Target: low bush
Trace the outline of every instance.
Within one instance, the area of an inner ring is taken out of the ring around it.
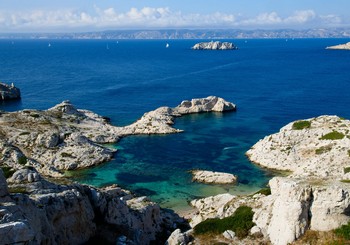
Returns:
[[[334,231],[336,235],[343,238],[347,240],[350,240],[350,221],[349,223],[338,228]]]
[[[330,146],[325,146],[321,147],[315,150],[315,153],[318,155],[331,151],[332,147]]]
[[[222,233],[227,230],[231,230],[235,232],[236,236],[241,239],[245,237],[249,234],[249,230],[255,225],[252,220],[254,213],[250,207],[244,206],[240,206],[234,213],[232,216],[221,219],[216,218],[212,219],[208,219],[200,223],[194,227],[194,233],[197,235],[210,233],[213,234],[218,234]]]
[[[10,167],[4,166],[0,168],[2,169],[2,170],[6,179],[11,177],[15,171],[16,170],[14,170]]]
[[[21,165],[25,165],[27,162],[27,157],[26,156],[22,156],[18,158],[18,163]]]
[[[293,123],[292,128],[292,129],[296,130],[300,130],[308,128],[312,127],[311,126],[311,122],[309,121],[297,121]]]
[[[325,135],[324,135],[319,139],[323,140],[337,140],[342,139],[346,136],[344,134],[337,131],[334,131],[329,133]]]
[[[262,188],[262,189],[258,191],[255,193],[254,192],[254,196],[256,194],[260,194],[267,195],[265,196],[271,195],[271,189],[269,188]]]
[[[342,170],[344,170],[344,174],[349,173],[350,171],[350,167],[346,167]]]

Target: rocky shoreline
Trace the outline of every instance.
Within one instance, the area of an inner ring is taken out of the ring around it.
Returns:
[[[189,226],[185,229],[177,229],[179,224],[186,227],[186,222],[177,215],[162,209],[156,204],[151,202],[145,197],[135,197],[130,193],[116,186],[100,189],[78,184],[56,184],[45,179],[47,177],[62,177],[63,170],[84,168],[98,164],[113,157],[114,152],[104,147],[102,143],[115,142],[122,137],[135,134],[156,134],[177,133],[181,131],[172,127],[175,118],[188,113],[235,110],[237,106],[217,97],[211,96],[206,98],[184,101],[176,108],[162,107],[144,114],[137,122],[124,127],[119,127],[109,124],[108,120],[90,111],[76,109],[68,100],[46,111],[26,110],[10,113],[2,112],[0,116],[0,164],[6,172],[7,181],[0,170],[0,235],[2,244],[12,241],[35,243],[84,243],[98,234],[120,244],[148,244],[153,240],[164,241],[169,237],[167,244],[201,244],[203,238],[195,234],[196,227],[205,220],[231,218],[241,206],[248,207],[253,211],[252,222],[253,226],[249,227],[248,237],[242,239],[235,236],[235,232],[229,229],[214,237],[213,241],[238,244],[270,243],[276,245],[285,245],[293,242],[308,231],[330,231],[350,222],[350,187],[348,183],[350,179],[350,121],[336,116],[323,116],[292,122],[281,128],[279,132],[265,137],[258,142],[246,153],[251,161],[261,166],[273,169],[291,171],[288,177],[274,177],[269,182],[270,190],[246,196],[235,196],[228,193],[191,201],[191,205],[196,209],[188,216]],[[200,170],[198,180],[207,182],[212,177],[217,182],[228,176],[224,173],[218,173]]]
[[[45,179],[49,177],[62,178],[65,170],[84,168],[96,165],[109,160],[113,157],[114,151],[103,146],[104,143],[116,142],[122,137],[135,134],[158,134],[177,133],[182,131],[172,127],[175,118],[185,114],[194,113],[231,111],[236,109],[236,105],[214,96],[210,96],[206,98],[184,101],[175,108],[165,107],[146,113],[137,121],[129,126],[119,127],[111,125],[106,118],[100,116],[90,111],[77,109],[67,100],[47,110],[26,110],[15,112],[0,112],[0,164],[6,175],[7,180],[0,169],[0,244],[19,243],[40,244],[44,243],[53,244],[71,243],[78,244],[84,243],[98,235],[112,243],[125,244],[148,244],[152,241],[158,240],[158,244],[166,239],[178,224],[186,225],[185,221],[176,214],[162,209],[156,204],[151,202],[145,197],[135,197],[127,191],[116,186],[100,189],[78,184],[57,184]]]

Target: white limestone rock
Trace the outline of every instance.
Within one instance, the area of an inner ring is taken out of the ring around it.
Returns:
[[[331,49],[346,50],[350,50],[350,42],[349,42],[345,44],[341,44],[333,46],[326,47],[326,49]]]
[[[225,205],[233,200],[236,196],[227,193],[225,194],[220,194],[218,195],[200,199],[192,200],[190,204],[198,210],[196,214],[192,216],[192,218],[190,222],[190,226],[193,227],[200,223],[201,222],[209,218],[222,218],[226,216],[224,215],[231,215],[227,213],[225,213]],[[237,207],[233,210],[231,210],[232,214],[235,210]]]
[[[231,230],[227,230],[225,231],[224,231],[223,235],[226,239],[233,240],[235,237],[235,232],[234,232]]]
[[[178,106],[174,108],[174,112],[183,115],[192,113],[209,112],[213,111],[216,112],[232,111],[236,110],[236,105],[230,102],[228,102],[223,99],[219,97],[213,96],[209,96],[206,98],[197,99],[193,99],[190,101],[184,101]]]
[[[235,175],[227,173],[220,172],[216,172],[203,170],[194,170],[190,172],[193,174],[192,180],[194,181],[206,183],[219,184],[231,184],[236,183],[237,179],[237,178]]]
[[[170,236],[167,240],[165,244],[166,245],[184,245],[188,244],[190,240],[188,232],[186,232],[182,233],[180,229],[176,229],[176,230],[172,232]]]
[[[320,116],[320,117],[303,120],[311,123],[311,127],[299,130],[293,129],[293,122],[281,128],[279,132],[266,137],[258,142],[246,153],[250,160],[258,164],[271,169],[284,170],[293,171],[292,176],[297,177],[337,178],[340,179],[345,179],[345,168],[350,166],[348,150],[350,147],[350,121],[336,116]],[[345,136],[341,139],[332,140],[322,139],[322,136],[335,131]]]
[[[197,50],[230,50],[237,49],[237,48],[234,44],[229,42],[212,41],[210,42],[202,42],[195,44],[192,48],[192,49]]]

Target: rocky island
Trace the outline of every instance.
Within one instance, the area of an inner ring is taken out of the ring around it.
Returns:
[[[5,100],[13,100],[20,99],[21,95],[20,93],[20,89],[16,87],[15,87],[13,83],[10,85],[3,83],[0,82],[0,100],[4,101]]]
[[[350,50],[350,42],[349,42],[345,44],[343,44],[332,46],[326,47],[326,49],[331,49],[346,50]]]
[[[212,41],[210,42],[201,42],[196,44],[191,48],[194,50],[232,50],[239,49],[234,44],[229,42]]]
[[[84,243],[99,235],[96,239],[107,239],[109,243],[126,244],[148,244],[152,241],[167,238],[178,223],[184,223],[176,214],[161,209],[157,204],[151,202],[145,197],[134,197],[131,193],[116,186],[99,189],[84,185],[76,184],[64,179],[56,183],[57,179],[47,179],[53,177],[64,177],[64,171],[89,167],[109,160],[114,156],[114,151],[104,146],[103,143],[116,142],[122,137],[135,134],[157,134],[176,133],[182,131],[172,127],[175,118],[185,114],[193,113],[216,112],[235,110],[236,105],[214,96],[210,96],[206,98],[184,101],[176,108],[162,107],[144,114],[139,120],[129,126],[119,127],[111,125],[107,119],[90,111],[75,108],[69,101],[65,101],[47,110],[25,110],[14,112],[1,112],[0,119],[0,244],[18,243],[41,244],[65,244],[69,243],[78,244]]]

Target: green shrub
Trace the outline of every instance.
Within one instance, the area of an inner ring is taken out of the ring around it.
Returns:
[[[40,116],[41,115],[35,113],[30,115],[30,116],[34,118],[39,118]]]
[[[344,171],[345,174],[350,172],[350,167],[346,167],[345,166]]]
[[[265,196],[271,195],[271,189],[269,188],[262,188],[262,189],[258,191],[255,193],[254,192],[254,196],[256,194],[260,194],[267,195]]]
[[[76,158],[70,153],[63,152],[62,151],[61,156],[67,158],[65,157],[70,158]]]
[[[292,126],[292,129],[296,130],[300,130],[308,128],[312,127],[311,126],[311,122],[309,121],[296,121],[298,122],[294,122]]]
[[[251,228],[255,225],[252,220],[254,213],[250,207],[244,206],[240,206],[234,213],[232,216],[221,219],[216,218],[212,219],[208,219],[200,223],[194,227],[194,232],[196,235],[209,233],[212,234],[218,234],[222,233],[227,230],[231,230],[235,232],[236,236],[241,239],[247,236]]]
[[[18,158],[18,163],[21,165],[25,165],[27,162],[27,157],[26,156],[22,156]]]
[[[350,221],[349,223],[338,228],[334,231],[336,235],[343,238],[347,240],[350,240]]]
[[[323,140],[337,140],[342,139],[346,136],[344,134],[337,131],[334,131],[329,133],[325,135],[324,135],[319,139]]]
[[[16,193],[27,194],[29,193],[26,188],[25,186],[18,186],[12,187],[10,185],[8,189],[9,193],[13,193],[14,194]]]
[[[4,174],[5,178],[10,178],[13,174],[15,171],[16,170],[14,170],[10,167],[5,166],[1,167],[1,168]]]
[[[322,147],[321,147],[315,150],[315,153],[318,155],[328,152],[333,148],[330,146],[324,146]]]

